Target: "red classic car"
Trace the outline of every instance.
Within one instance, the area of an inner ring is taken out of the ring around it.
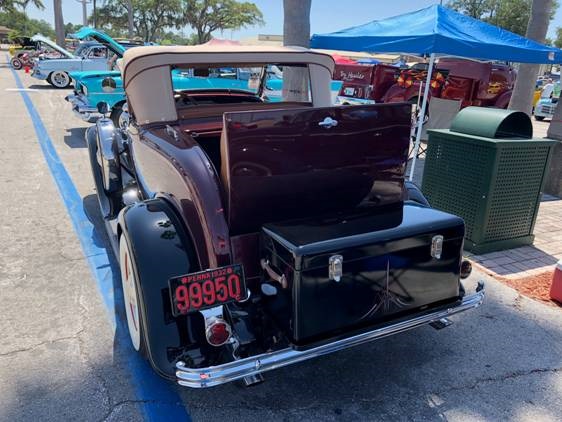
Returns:
[[[508,65],[467,59],[451,58],[440,58],[436,64],[436,68],[433,73],[430,91],[430,96],[462,101],[462,107],[473,106],[507,108],[515,82],[516,76],[515,70]],[[383,102],[406,102],[417,103],[420,92],[420,84],[426,80],[427,74],[427,64],[422,63],[401,71],[396,82],[385,94],[383,98]]]
[[[378,64],[336,64],[334,75],[334,80],[340,80],[343,82],[337,98],[339,104],[361,104],[377,102],[381,102],[384,95],[391,86],[395,84],[396,80],[397,67],[390,65],[380,63]]]
[[[442,327],[448,324],[447,316],[480,306],[484,293],[482,284],[473,295],[466,295],[460,279],[470,274],[470,264],[462,259],[464,224],[461,218],[430,208],[420,191],[404,181],[410,130],[410,107],[407,103],[331,107],[330,83],[334,66],[332,57],[299,48],[248,47],[195,46],[189,47],[139,47],[125,52],[121,70],[131,117],[127,130],[115,127],[109,118],[99,119],[86,135],[99,202],[120,267],[128,326],[133,347],[145,356],[158,374],[189,387],[208,387],[243,378],[247,385],[261,381],[264,372],[427,324]],[[257,70],[246,90],[173,90],[171,72],[249,66]],[[283,73],[282,101],[269,104],[263,90],[273,64]]]

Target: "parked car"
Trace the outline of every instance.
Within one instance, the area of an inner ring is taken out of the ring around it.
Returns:
[[[334,73],[334,79],[342,80],[342,85],[337,98],[338,104],[365,104],[381,102],[384,95],[388,90],[396,81],[396,75],[400,68],[394,66],[380,63],[375,64],[349,64],[343,65],[337,64]]]
[[[507,108],[516,79],[516,72],[511,66],[498,63],[456,58],[440,58],[436,64],[436,68],[433,73],[429,96],[436,96],[442,98],[462,101],[461,107],[472,106]],[[389,88],[383,98],[383,102],[400,102],[405,101],[416,104],[420,98],[420,86],[427,78],[427,63],[420,63],[409,69],[402,70],[395,85]]]
[[[65,57],[60,59],[36,59],[32,76],[38,79],[45,80],[57,88],[66,88],[70,86],[72,81],[68,73],[75,71],[90,71],[111,70],[115,62],[114,55],[120,57],[124,50],[124,48],[102,32],[85,27],[73,35],[74,38],[81,40],[88,38],[92,40],[95,44],[82,49],[79,49],[73,54],[65,50]]]
[[[210,387],[242,378],[248,385],[260,381],[263,372],[429,324],[439,327],[448,325],[446,317],[481,305],[484,286],[467,296],[459,278],[469,275],[471,266],[462,257],[464,224],[461,218],[430,208],[420,191],[404,182],[410,131],[410,106],[406,104],[380,104],[334,107],[331,102],[330,85],[334,64],[332,57],[301,48],[231,46],[223,51],[203,45],[184,47],[140,47],[124,52],[122,72],[131,121],[126,132],[104,117],[85,132],[100,209],[120,268],[128,326],[133,348],[145,356],[158,374],[190,388]],[[249,63],[262,69],[256,90],[211,89],[183,90],[174,88],[171,69],[243,68]],[[269,65],[281,65],[288,88],[279,102],[266,102],[263,93]]]
[[[75,87],[74,93],[64,98],[71,103],[73,111],[78,117],[85,121],[94,122],[102,116],[98,111],[98,105],[103,104],[109,107],[110,118],[116,126],[126,127],[128,123],[128,117],[125,93],[120,72],[116,71],[108,72],[79,72],[70,74]],[[199,71],[197,77],[191,72],[184,72],[180,69],[174,69],[172,73],[172,81],[174,89],[181,89],[185,90],[192,89],[248,89],[249,76],[244,74],[250,69],[238,69],[239,74],[232,78],[230,74],[218,73],[211,74],[207,71],[203,72]]]

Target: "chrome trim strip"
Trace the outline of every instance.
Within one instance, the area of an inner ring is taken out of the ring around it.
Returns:
[[[467,310],[479,307],[482,303],[485,295],[483,284],[479,284],[477,292],[469,296],[465,296],[458,306],[434,312],[407,320],[394,323],[371,331],[306,350],[300,351],[289,348],[242,359],[220,365],[203,368],[187,368],[182,360],[176,364],[176,374],[178,385],[194,388],[203,388],[215,386],[289,365],[365,343],[415,328]]]

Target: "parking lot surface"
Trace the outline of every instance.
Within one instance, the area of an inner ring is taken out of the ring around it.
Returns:
[[[487,297],[482,308],[453,317],[455,324],[441,332],[425,327],[349,350],[265,374],[265,383],[247,389],[236,383],[205,390],[185,390],[155,376],[147,364],[133,353],[124,326],[118,270],[107,245],[91,179],[84,134],[87,125],[75,117],[63,97],[70,91],[56,90],[22,72],[13,74],[2,51],[0,55],[0,275],[0,398],[0,421],[71,420],[91,421],[112,420],[273,420],[487,420],[556,421],[562,413],[562,311],[519,296],[515,291],[476,272],[469,280],[469,290],[480,279],[486,279]]]

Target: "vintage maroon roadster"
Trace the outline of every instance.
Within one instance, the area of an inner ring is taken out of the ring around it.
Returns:
[[[449,324],[448,316],[480,306],[485,292],[481,283],[474,294],[466,295],[460,280],[470,274],[470,264],[462,259],[464,222],[458,217],[432,209],[416,187],[404,181],[411,121],[410,104],[382,104],[334,107],[331,103],[330,82],[334,64],[332,57],[299,48],[225,47],[196,46],[192,47],[140,47],[126,51],[121,67],[131,119],[126,131],[116,127],[105,117],[88,130],[86,135],[100,207],[120,266],[128,326],[133,347],[145,356],[158,374],[189,387],[208,387],[243,378],[247,385],[261,381],[263,372],[429,324],[439,328]],[[216,68],[226,78],[242,67],[249,74],[248,89],[172,90],[171,71],[201,76]],[[266,92],[270,78],[283,78],[282,101],[270,102]]]

